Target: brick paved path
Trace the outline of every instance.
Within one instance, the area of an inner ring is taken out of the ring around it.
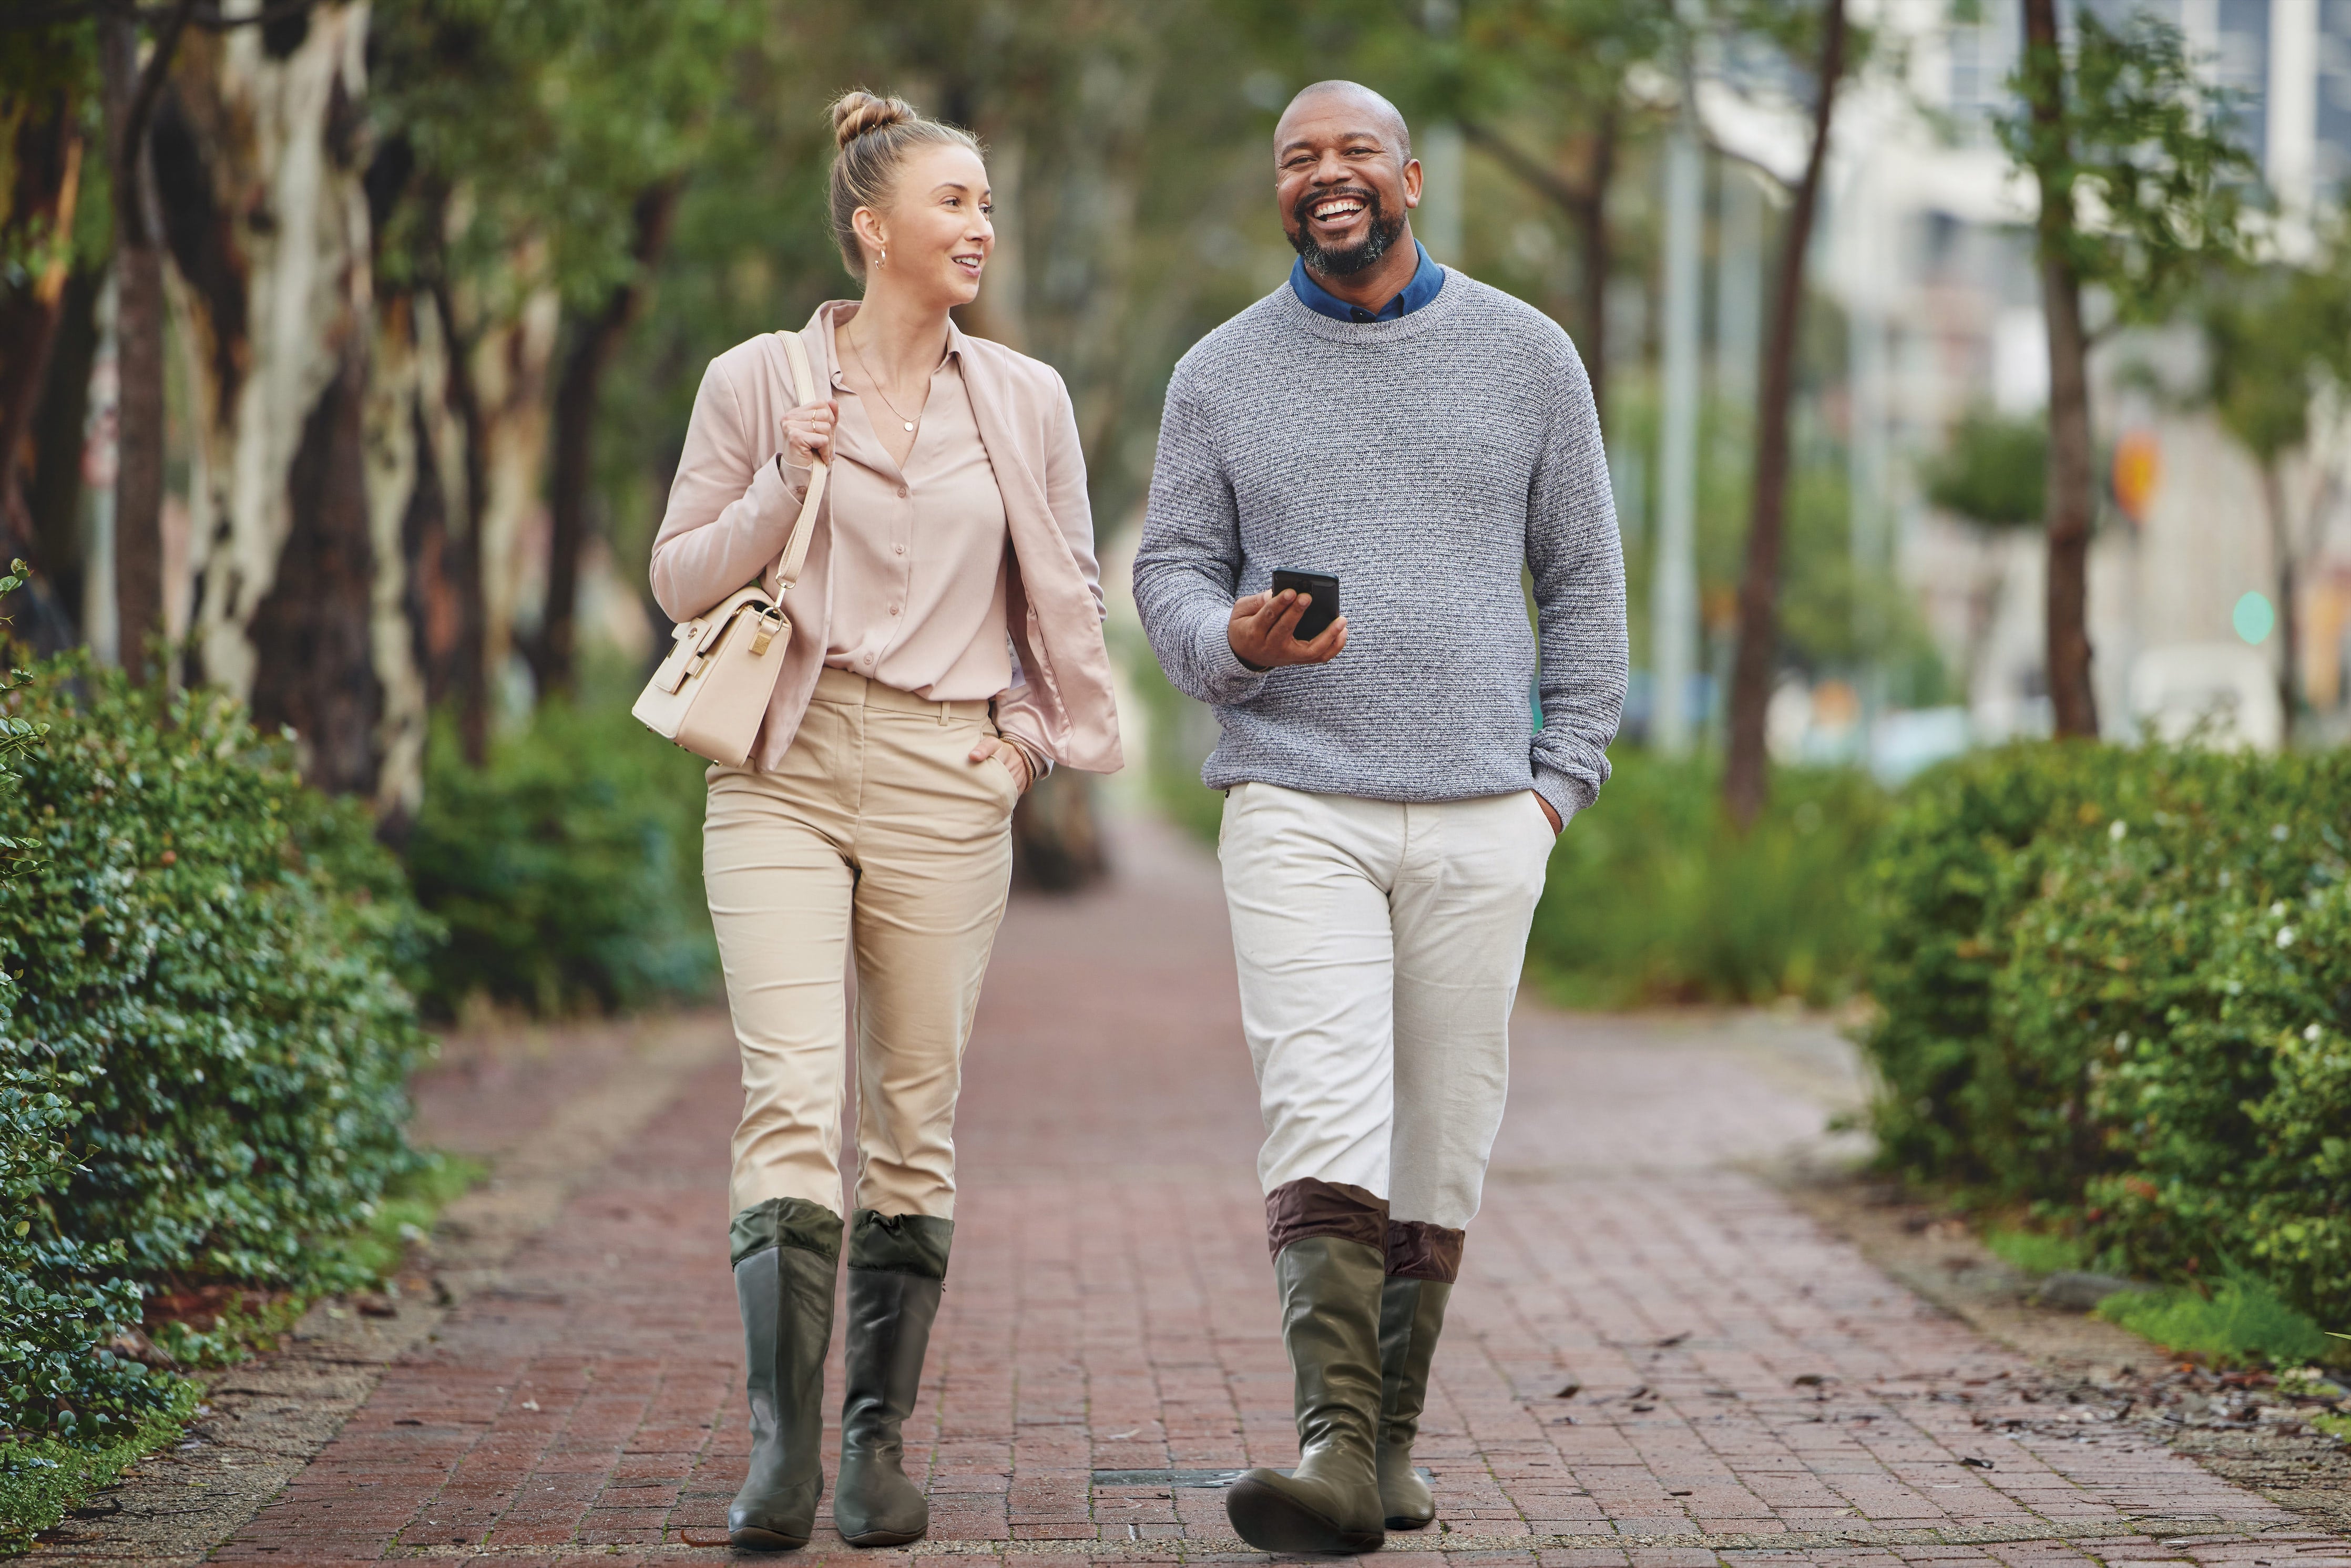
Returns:
[[[1820,1132],[1820,1102],[1792,1087],[1790,1053],[1761,1051],[1703,1024],[1572,1019],[1522,1009],[1510,1118],[1437,1365],[1424,1447],[1447,1532],[1391,1537],[1392,1550],[1447,1551],[1509,1563],[1671,1565],[1720,1563],[2351,1563],[2279,1510],[2166,1452],[2087,1430],[2076,1439],[2000,1435],[2022,1361],[1908,1296],[1735,1166]],[[933,1496],[933,1536],[912,1555],[994,1554],[1028,1563],[1236,1556],[1215,1489],[1161,1483],[1089,1486],[1097,1470],[1219,1470],[1295,1457],[1251,1162],[1258,1131],[1213,870],[1165,841],[1130,843],[1121,886],[1075,903],[1022,902],[1007,923],[972,1053],[963,1122],[965,1192],[946,1302],[909,1447]],[[319,1458],[218,1553],[230,1560],[318,1564],[408,1556],[486,1563],[707,1561],[745,1451],[737,1333],[726,1259],[725,1146],[737,1097],[731,1062],[705,1069],[619,1160],[403,1362]],[[855,1553],[833,1542],[830,1555],[886,1564],[909,1553]]]

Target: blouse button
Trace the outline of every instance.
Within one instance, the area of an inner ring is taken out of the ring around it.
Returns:
[[[890,613],[893,616],[900,614],[900,606],[894,604],[890,607]]]
[[[900,498],[906,498],[909,495],[908,487],[902,486],[897,488],[897,494]]]
[[[903,543],[893,546],[893,553],[900,556],[904,556],[905,552],[905,548]]]

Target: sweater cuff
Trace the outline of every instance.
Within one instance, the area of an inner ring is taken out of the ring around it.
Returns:
[[[1255,670],[1241,661],[1229,643],[1229,616],[1205,615],[1199,664],[1212,706],[1232,706],[1257,695],[1272,672]]]
[[[1559,814],[1562,832],[1579,811],[1593,803],[1597,795],[1584,781],[1565,773],[1538,766],[1534,768],[1532,789]]]

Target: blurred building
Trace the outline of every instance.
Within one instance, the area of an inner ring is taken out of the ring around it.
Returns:
[[[1926,505],[1919,475],[1963,413],[1982,406],[2018,415],[2044,406],[2049,370],[2029,231],[2033,192],[2013,175],[1991,130],[2022,46],[2018,0],[1985,0],[1968,9],[1939,0],[1855,0],[1856,12],[1899,43],[1905,75],[1879,71],[1841,107],[1813,277],[1844,312],[1849,349],[1848,444],[1855,553],[1884,551],[1915,590],[1938,644],[1966,691],[1967,725],[1934,732],[1991,740],[2048,728],[2043,663],[2043,542],[2035,531],[1991,534]],[[2242,691],[2249,659],[2274,674],[2284,651],[2272,604],[2279,575],[2253,463],[2193,401],[2204,377],[2195,329],[2119,334],[2096,352],[2093,413],[2102,462],[2121,464],[2123,484],[2107,487],[2093,557],[2090,607],[2102,720],[2110,735],[2138,733],[2135,706]],[[2281,204],[2281,248],[2302,248],[2351,173],[2351,0],[2093,0],[2110,21],[2141,10],[2180,28],[2192,57],[2237,96],[2242,130]],[[2286,474],[2289,518],[2301,538],[2298,657],[2315,734],[2351,737],[2351,427],[2333,416]],[[1768,95],[1716,85],[1700,95],[1709,132],[1725,150],[1783,175],[1800,166],[1804,125]]]

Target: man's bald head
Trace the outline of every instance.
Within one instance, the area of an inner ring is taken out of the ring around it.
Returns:
[[[1382,140],[1391,146],[1400,165],[1411,161],[1408,127],[1399,110],[1382,94],[1362,84],[1339,78],[1310,84],[1295,94],[1276,125],[1276,150],[1278,158],[1285,143],[1285,134],[1296,121],[1310,114],[1318,119],[1335,110],[1343,112],[1351,110],[1376,127]]]

